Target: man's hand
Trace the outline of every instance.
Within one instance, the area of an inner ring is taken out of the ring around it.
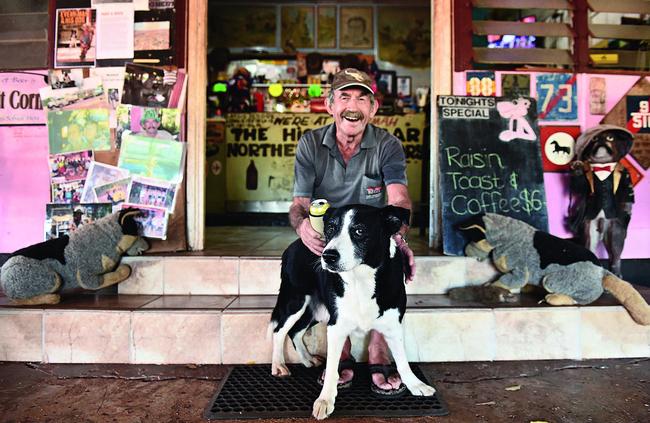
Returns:
[[[413,281],[415,275],[416,267],[414,258],[414,254],[401,234],[398,233],[393,236],[397,246],[403,254],[403,265],[406,278],[405,282],[408,283]]]
[[[308,218],[305,218],[299,225],[296,231],[305,246],[311,251],[318,256],[322,255],[323,250],[325,245],[319,233],[314,230]]]

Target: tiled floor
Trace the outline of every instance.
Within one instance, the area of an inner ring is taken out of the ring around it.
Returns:
[[[212,226],[205,229],[205,249],[200,255],[227,256],[281,256],[285,248],[298,237],[291,227],[266,226]],[[429,248],[427,239],[417,235],[418,231],[414,228],[409,235],[409,245],[417,256],[432,256],[441,254]]]

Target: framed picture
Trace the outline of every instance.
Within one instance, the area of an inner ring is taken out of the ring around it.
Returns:
[[[318,6],[317,29],[317,44],[318,48],[336,48],[336,6]]]
[[[373,11],[372,7],[350,7],[340,6],[339,26],[339,48],[346,49],[372,49],[374,46],[373,33],[374,35],[373,21]]]
[[[289,49],[302,48],[315,48],[315,15],[313,6],[282,6],[281,19],[281,47]]]
[[[394,97],[396,94],[396,71],[378,71],[377,76],[377,90],[385,96],[390,97]]]
[[[412,95],[411,86],[411,76],[397,76],[396,80],[397,82],[397,97],[409,97]]]

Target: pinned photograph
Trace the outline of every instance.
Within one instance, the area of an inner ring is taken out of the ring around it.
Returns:
[[[56,90],[57,89],[79,87],[81,87],[83,83],[83,69],[50,69],[48,72],[48,81],[51,88]]]
[[[139,226],[139,234],[142,236],[152,238],[166,239],[168,217],[165,209],[128,203],[122,203],[121,208],[125,209],[130,207],[139,209],[141,212],[141,216],[136,217],[135,219]]]
[[[56,14],[55,57],[55,68],[84,67],[91,67],[95,65],[96,52],[95,41],[95,10],[88,8],[72,8],[68,9],[57,9]]]
[[[147,50],[168,50],[170,47],[170,21],[150,21],[148,22],[135,22],[134,27],[134,50],[138,51]]]
[[[180,117],[180,111],[177,109],[167,109],[145,108],[137,106],[129,106],[119,105],[117,111],[117,123],[116,140],[117,148],[121,148],[122,138],[126,135],[139,135],[145,137],[174,140],[179,140],[181,126]]]
[[[105,202],[113,204],[113,210],[119,210],[118,205],[126,201],[128,188],[130,183],[130,178],[127,178],[101,185],[96,185],[94,188],[95,196],[98,202]]]
[[[67,152],[72,152],[84,150],[111,150],[111,145],[109,123],[109,113],[108,109],[82,109],[82,110],[48,111],[48,125],[49,150],[50,154],[55,154]]]
[[[170,71],[150,66],[131,64],[127,64],[125,72],[124,85],[121,102],[127,104],[148,107],[159,107],[161,108],[170,107],[170,102],[173,89],[177,79],[177,71]]]
[[[45,241],[69,234],[83,225],[89,224],[99,219],[108,215],[112,212],[112,205],[107,203],[103,204],[98,203],[90,204],[60,204],[51,203],[46,204]]]
[[[77,152],[57,154],[49,156],[51,183],[57,183],[85,179],[93,159],[93,154],[92,150],[86,150]]]
[[[81,202],[81,200],[84,184],[84,180],[77,180],[79,181],[74,181],[58,183],[52,183],[52,203],[66,203],[68,204]]]
[[[82,196],[81,202],[88,203],[97,202],[97,198],[95,196],[94,187],[103,185],[130,177],[130,174],[128,170],[123,169],[99,162],[92,161],[86,179]]]
[[[118,163],[118,167],[128,170],[133,174],[146,177],[159,179],[176,184],[182,180],[186,144],[182,142],[145,137],[138,135],[127,135],[123,136],[120,154]]]
[[[39,90],[40,97],[44,107],[48,110],[69,110],[99,108],[104,108],[108,105],[101,78],[84,78],[79,86],[57,89],[49,87],[45,87]]]
[[[134,176],[131,181],[128,191],[128,195],[127,202],[135,204],[147,206],[162,207],[166,209],[171,214],[174,210],[177,188],[177,184],[168,183],[159,180]]]

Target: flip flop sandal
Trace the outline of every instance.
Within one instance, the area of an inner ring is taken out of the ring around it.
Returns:
[[[339,376],[342,371],[348,369],[353,370],[356,363],[355,359],[352,356],[349,358],[339,362],[338,369]],[[348,381],[341,383],[337,383],[337,389],[343,389],[350,388],[352,384],[352,379]],[[321,387],[323,384],[323,379],[324,371],[317,377],[317,382]]]
[[[385,365],[379,364],[368,365],[371,378],[370,387],[373,396],[380,398],[398,398],[403,396],[406,394],[407,386],[403,383],[397,388],[386,390],[379,387],[372,380],[372,374],[381,373],[387,381],[392,374],[398,373],[397,372],[396,366],[392,364]]]

